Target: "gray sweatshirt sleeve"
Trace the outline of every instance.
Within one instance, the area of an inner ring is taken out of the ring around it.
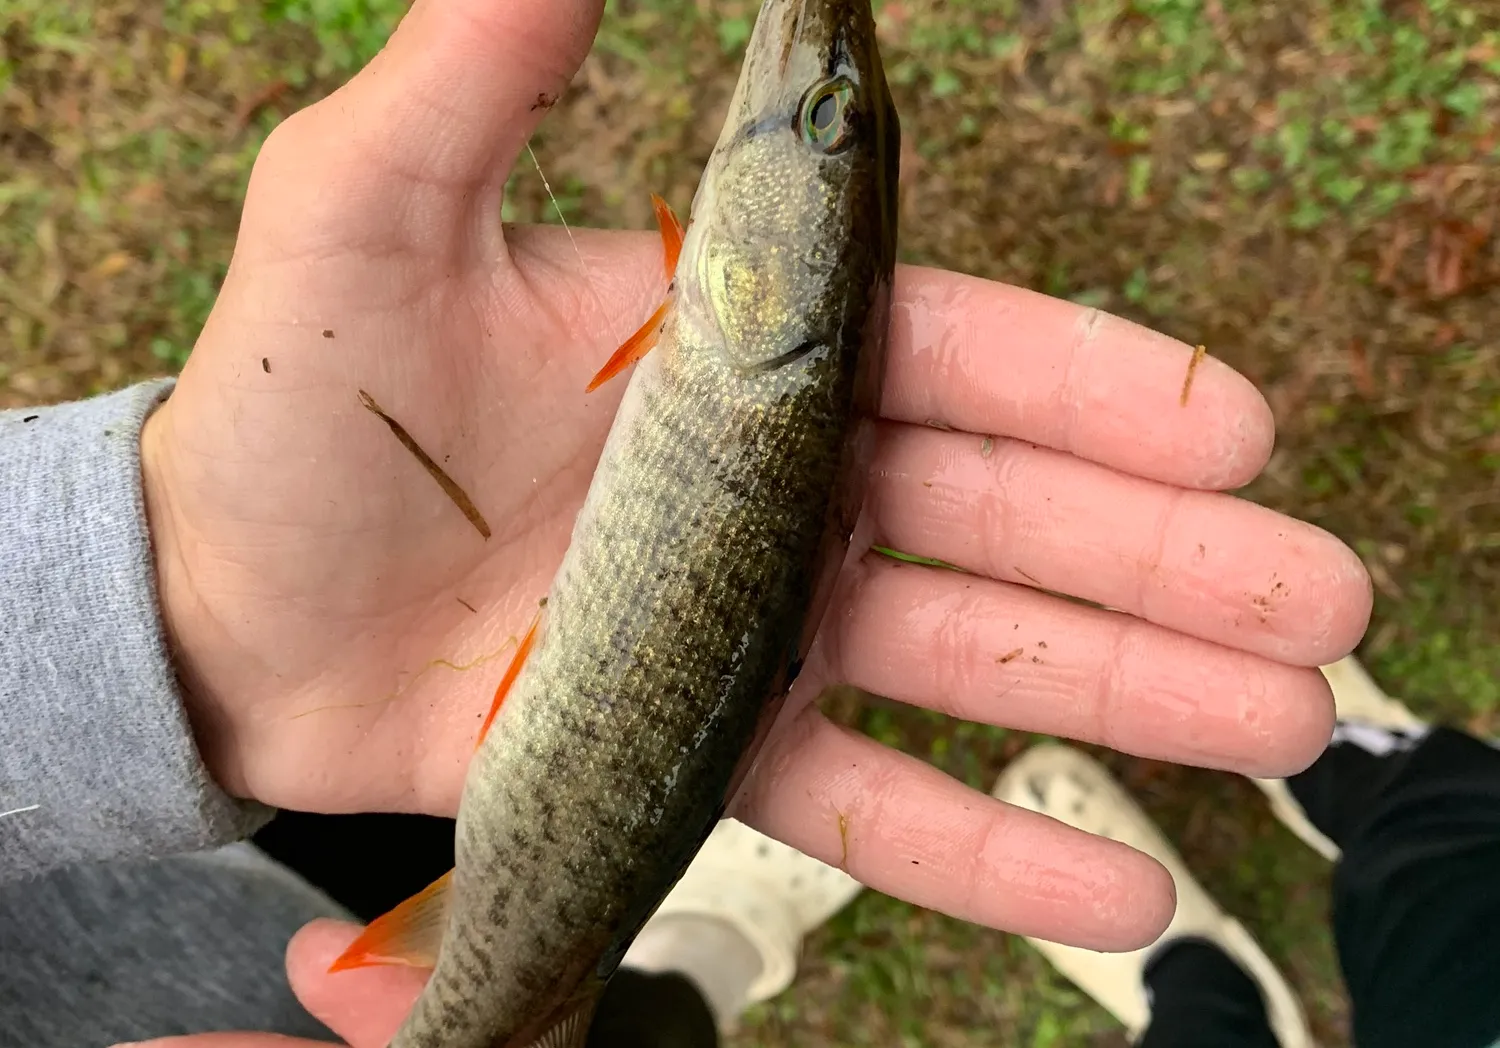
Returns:
[[[52,407],[0,412],[0,813],[0,882],[41,873],[64,864],[156,856],[206,848],[246,836],[270,818],[269,809],[233,800],[212,782],[197,750],[164,636],[140,476],[140,431],[146,417],[172,390],[167,380],[136,385],[108,395]]]

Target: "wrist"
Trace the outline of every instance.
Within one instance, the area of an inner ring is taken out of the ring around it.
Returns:
[[[181,696],[201,758],[214,782],[233,797],[249,798],[241,776],[236,775],[230,741],[233,735],[227,709],[209,682],[207,645],[203,638],[203,628],[210,620],[193,587],[181,517],[173,493],[170,442],[170,402],[162,404],[147,419],[141,431],[141,471],[144,502],[156,576],[159,613]]]

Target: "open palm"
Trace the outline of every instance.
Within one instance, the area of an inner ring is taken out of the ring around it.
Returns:
[[[500,192],[513,159],[586,53],[599,17],[599,0],[419,0],[384,53],[343,90],[285,122],[268,141],[253,176],[236,253],[220,299],[170,401],[149,421],[144,440],[148,499],[168,620],[210,769],[233,792],[278,806],[329,812],[387,809],[453,815],[476,732],[506,661],[562,557],[625,380],[586,395],[587,379],[654,306],[664,287],[660,247],[652,233],[579,233],[501,228]],[[903,565],[857,548],[794,698],[733,810],[739,817],[882,890],[983,924],[1097,948],[1130,948],[1151,940],[1171,915],[1171,879],[1145,856],[988,799],[918,762],[830,724],[808,703],[827,682],[845,682],[959,717],[1103,743],[1133,753],[1268,776],[1304,768],[1328,740],[1332,701],[1317,667],[1350,651],[1369,617],[1369,582],[1357,558],[1328,534],[1223,494],[1262,469],[1273,441],[1270,413],[1250,383],[1210,358],[1199,367],[1186,405],[1179,401],[1190,348],[1098,312],[958,274],[909,268],[899,271],[881,445],[861,537],[962,566],[969,574]],[[360,405],[364,389],[471,495],[493,532],[484,539],[380,420]],[[1072,593],[1119,612],[1062,601],[1042,590]]]

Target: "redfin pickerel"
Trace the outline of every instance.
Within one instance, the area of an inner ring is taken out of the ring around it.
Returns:
[[[600,381],[636,363],[559,572],[499,691],[468,771],[456,828],[456,865],[449,875],[370,926],[336,967],[399,962],[433,965],[430,981],[392,1042],[393,1048],[564,1048],[582,1041],[599,995],[642,926],[689,865],[741,782],[801,665],[829,599],[859,512],[881,380],[895,255],[899,125],[882,67],[869,0],[767,0],[758,17],[723,131],[701,177],[685,234],[662,204],[657,208],[673,279],[663,305],[606,365]]]

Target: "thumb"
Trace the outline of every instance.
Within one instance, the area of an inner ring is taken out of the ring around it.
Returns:
[[[368,234],[398,221],[411,239],[441,249],[430,240],[473,232],[498,247],[500,193],[516,157],[585,59],[599,25],[605,0],[416,0],[381,52],[341,89],[284,122],[266,143],[261,157],[279,154],[278,173],[298,176],[278,180],[281,209],[301,182],[326,232],[330,224]],[[475,217],[484,224],[465,231],[454,222]]]
[[[317,1042],[275,1034],[230,1032],[179,1036],[115,1045],[114,1048],[343,1048],[330,1043]]]
[[[345,89],[389,159],[399,166],[447,183],[490,177],[496,168],[508,168],[545,114],[567,86],[587,54],[602,17],[603,0],[417,0],[384,49]]]
[[[313,921],[298,931],[287,948],[287,970],[294,991],[307,1011],[342,1038],[350,1048],[380,1048],[388,1043],[417,998],[430,973],[425,970],[401,967],[377,967],[330,975],[328,968],[361,932],[359,925],[325,919]],[[336,1045],[273,1034],[249,1032],[229,1032],[162,1038],[114,1048],[344,1048]]]
[[[355,1048],[378,1048],[387,1044],[415,1003],[431,973],[426,969],[398,966],[378,966],[330,974],[329,967],[361,933],[361,926],[327,919],[314,921],[300,929],[287,948],[287,971],[292,988],[307,1011]]]

